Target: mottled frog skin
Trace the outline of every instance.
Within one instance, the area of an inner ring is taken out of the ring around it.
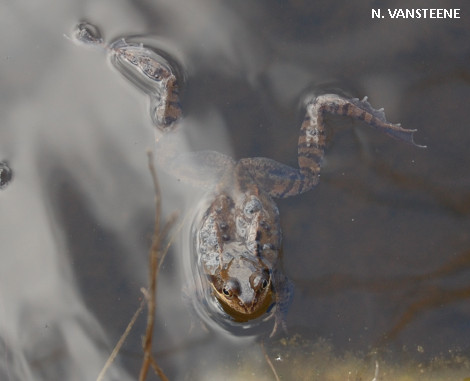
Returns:
[[[271,335],[277,332],[279,327],[285,328],[284,318],[292,295],[292,286],[282,271],[280,260],[282,248],[279,212],[273,198],[284,198],[297,195],[310,190],[317,185],[326,143],[324,115],[339,115],[362,121],[367,125],[395,138],[414,144],[413,137],[414,130],[403,129],[400,125],[388,123],[382,110],[376,110],[364,99],[351,99],[335,94],[325,94],[305,99],[305,116],[301,126],[298,142],[298,168],[291,167],[267,158],[247,158],[236,161],[218,152],[206,151],[180,154],[170,138],[178,127],[182,113],[178,97],[179,78],[172,66],[155,51],[141,44],[127,44],[125,38],[109,45],[116,67],[128,78],[142,88],[155,88],[156,100],[159,112],[153,119],[155,125],[162,133],[157,142],[157,161],[166,171],[193,184],[214,184],[204,202],[204,209],[197,215],[193,224],[191,244],[198,279],[195,279],[196,293],[201,300],[196,301],[196,309],[229,330],[232,326],[251,327],[274,316],[274,324]],[[85,24],[80,24],[80,32],[76,34],[78,41],[94,44],[102,44],[102,39]]]
[[[246,322],[261,316],[276,302],[280,302],[281,290],[286,284],[279,270],[279,255],[281,247],[281,235],[278,209],[268,193],[258,186],[241,164],[237,164],[232,169],[224,182],[218,185],[212,202],[198,225],[196,245],[200,266],[214,295],[225,312],[238,322]]]
[[[236,322],[246,322],[260,317],[269,312],[274,315],[275,321],[271,336],[281,327],[285,328],[284,318],[292,295],[292,286],[280,269],[281,233],[278,208],[272,198],[284,198],[297,195],[312,189],[318,182],[326,141],[324,114],[340,115],[363,121],[368,125],[389,135],[413,144],[413,130],[407,130],[398,125],[387,123],[382,110],[374,110],[366,100],[348,99],[332,93],[307,99],[305,116],[301,127],[298,142],[298,168],[293,168],[267,158],[248,158],[235,162],[223,157],[224,172],[213,194],[213,200],[198,224],[196,246],[200,269],[207,279],[208,286],[224,311]],[[195,153],[193,158],[200,157],[214,155],[214,153]]]

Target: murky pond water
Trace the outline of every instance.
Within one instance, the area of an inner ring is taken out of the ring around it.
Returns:
[[[154,219],[154,194],[145,151],[154,147],[153,123],[149,113],[149,96],[120,75],[109,62],[103,49],[84,49],[68,39],[78,21],[86,20],[98,26],[109,43],[127,35],[153,42],[177,59],[185,70],[183,103],[184,150],[213,149],[236,158],[266,157],[297,167],[297,139],[302,118],[300,100],[308,93],[337,92],[361,98],[366,95],[375,108],[385,107],[388,120],[416,130],[415,141],[429,148],[420,149],[389,138],[345,117],[327,117],[329,143],[319,185],[309,193],[278,201],[283,237],[283,269],[296,287],[287,318],[288,333],[265,340],[264,346],[281,379],[373,380],[378,361],[378,379],[462,380],[470,376],[470,155],[469,110],[470,84],[470,6],[460,2],[460,19],[371,19],[372,5],[322,1],[275,1],[225,3],[211,0],[56,2],[46,1],[36,4],[22,1],[0,4],[1,52],[0,203],[0,380],[95,380],[142,298],[141,288],[147,285],[147,264]],[[255,379],[275,379],[255,338],[230,337],[202,326],[184,295],[185,278],[179,267],[188,244],[183,233],[177,235],[161,270],[158,287],[155,355],[170,380]],[[145,314],[141,315],[105,379],[116,380],[137,379],[142,360],[141,337],[145,331]],[[178,210],[181,221],[201,195],[196,189],[159,170],[164,216]],[[420,6],[456,8],[455,2],[427,2]],[[407,8],[409,3],[392,0],[386,7]]]

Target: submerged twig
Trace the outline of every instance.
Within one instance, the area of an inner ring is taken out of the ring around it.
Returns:
[[[261,339],[260,344],[260,346],[263,352],[265,359],[271,370],[272,371],[276,381],[280,381],[279,377],[275,368],[265,348],[264,343]]]
[[[373,377],[372,381],[378,381],[379,371],[379,364],[377,360],[375,362],[375,368],[374,379]]]
[[[98,376],[97,381],[102,381],[107,370],[113,362],[135,323],[136,319],[142,311],[146,301],[148,308],[146,332],[143,341],[144,357],[139,376],[139,381],[145,381],[150,366],[154,369],[155,373],[164,381],[168,381],[168,379],[156,361],[151,352],[155,319],[157,283],[157,278],[158,272],[174,239],[174,236],[170,237],[165,247],[161,248],[163,239],[167,236],[177,217],[176,213],[172,214],[161,230],[160,226],[161,206],[160,190],[157,176],[153,161],[153,156],[151,151],[148,152],[149,167],[152,177],[155,193],[155,224],[149,258],[149,285],[148,289],[142,289],[144,298],[119,340]]]
[[[126,329],[120,338],[106,362],[98,376],[96,381],[103,381],[104,377],[107,370],[113,362],[126,339],[135,323],[135,322],[142,311],[144,307],[145,300],[142,300],[141,304],[134,314],[126,328]]]
[[[160,231],[161,200],[160,195],[160,190],[155,168],[153,162],[153,155],[151,151],[148,151],[148,161],[149,169],[151,173],[153,181],[155,193],[155,225],[150,252],[149,265],[149,276],[148,309],[146,333],[143,342],[144,357],[139,376],[139,381],[145,381],[150,364],[160,378],[165,381],[168,380],[163,371],[158,365],[151,352],[155,319],[157,284],[157,275],[160,267],[159,262],[159,256],[162,239],[167,234],[174,222],[175,218],[174,216],[166,223],[162,231]],[[164,257],[169,248],[168,244],[160,257]]]
[[[150,359],[151,365],[157,375],[164,381],[169,381],[163,371],[156,362],[155,358],[154,357],[150,357]]]

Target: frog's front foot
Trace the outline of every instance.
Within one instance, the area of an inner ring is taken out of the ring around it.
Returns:
[[[282,275],[278,272],[274,272],[277,273],[274,277],[278,278],[278,282],[282,285],[276,292],[276,309],[274,313],[274,326],[269,336],[271,338],[275,336],[281,329],[285,335],[287,331],[286,317],[291,303],[293,299],[294,291],[294,284],[284,275]]]
[[[280,314],[279,316],[277,312],[276,312],[274,317],[275,319],[274,325],[272,330],[269,336],[269,338],[273,338],[281,329],[283,333],[287,335],[287,325],[286,323],[284,314]]]

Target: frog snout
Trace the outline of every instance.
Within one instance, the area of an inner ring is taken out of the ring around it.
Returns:
[[[238,295],[238,297],[240,305],[244,307],[248,312],[252,312],[256,304],[257,300],[255,294],[253,290],[243,290],[241,294]]]

